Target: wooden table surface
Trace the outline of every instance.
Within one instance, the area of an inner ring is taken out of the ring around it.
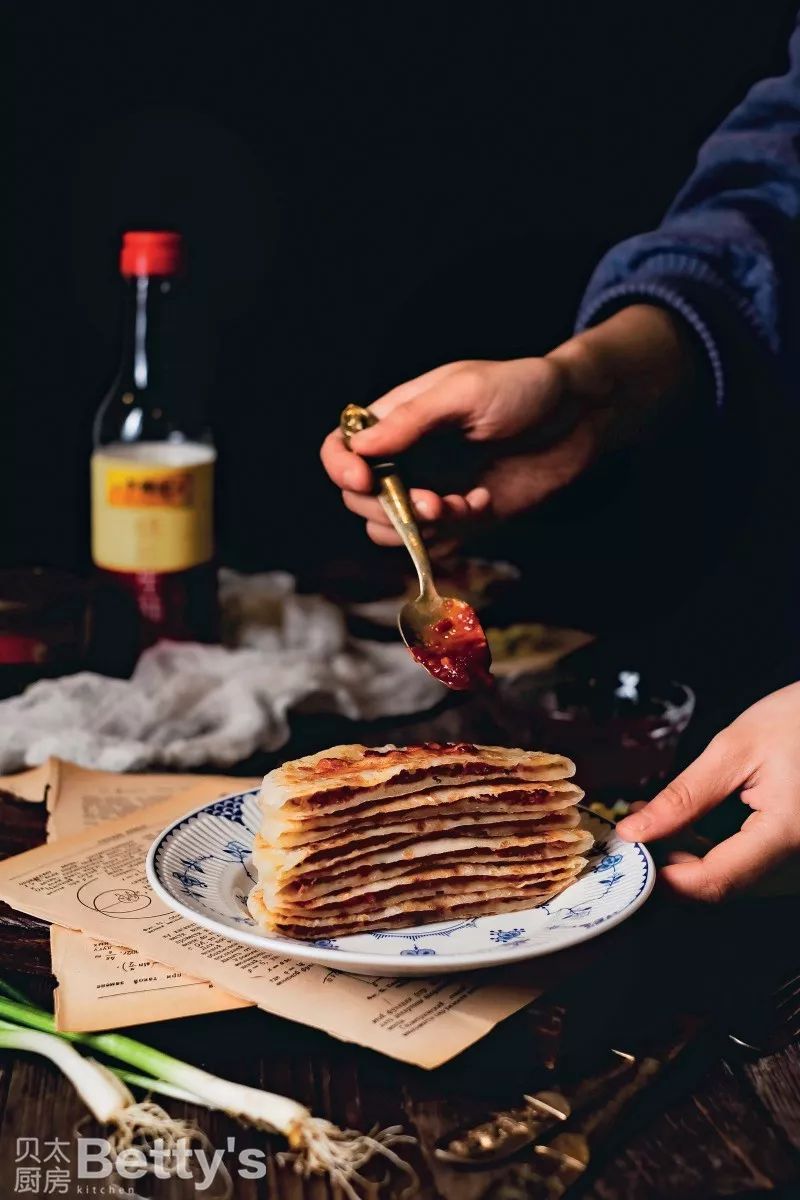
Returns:
[[[133,1035],[225,1076],[290,1096],[341,1125],[362,1128],[400,1123],[417,1136],[420,1147],[412,1153],[426,1197],[505,1200],[561,1194],[537,1185],[526,1156],[496,1172],[462,1172],[434,1161],[431,1143],[454,1127],[519,1103],[524,1093],[581,1078],[606,1061],[612,1047],[643,1056],[674,1040],[676,1029],[692,1031],[686,1049],[642,1092],[601,1125],[588,1169],[569,1190],[569,1196],[606,1200],[706,1200],[720,1196],[800,1197],[800,1044],[793,1042],[772,1053],[745,1052],[726,1036],[747,1026],[743,996],[765,996],[790,968],[800,968],[800,896],[744,901],[713,911],[682,908],[657,893],[632,920],[589,945],[557,992],[506,1021],[474,1047],[435,1072],[421,1071],[254,1009],[141,1027]],[[30,1056],[2,1053],[0,1057],[0,1200],[20,1194],[15,1162],[21,1137],[74,1144],[75,1129],[86,1113],[69,1084],[48,1063]],[[260,1181],[235,1180],[236,1199],[276,1198],[318,1200],[331,1192],[320,1180],[305,1183],[273,1162],[281,1140],[245,1129],[224,1116],[168,1102],[172,1115],[192,1114],[217,1148],[260,1146],[270,1155],[267,1177]],[[462,709],[399,728],[350,729],[321,719],[311,723],[291,753],[360,737],[375,744],[428,737],[497,735],[490,713]],[[0,966],[4,976],[44,1002],[52,989],[46,926],[5,909],[0,918]],[[0,854],[13,854],[44,839],[42,807],[27,804],[0,796]],[[201,1194],[191,1182],[127,1183],[128,1194],[178,1200]],[[50,1193],[77,1197],[101,1193],[73,1178]],[[99,1134],[90,1121],[82,1123],[82,1136]],[[400,1194],[391,1180],[382,1194]]]

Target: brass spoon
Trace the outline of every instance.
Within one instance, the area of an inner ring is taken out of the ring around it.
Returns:
[[[471,606],[453,597],[442,597],[435,586],[430,558],[420,532],[407,489],[398,475],[394,462],[372,462],[371,467],[379,483],[378,499],[411,557],[418,577],[420,592],[416,599],[403,604],[398,615],[398,626],[402,638],[414,657],[435,677],[455,690],[466,690],[470,687],[491,682],[489,671],[491,657],[484,633]],[[483,641],[483,650],[475,656],[476,661],[462,665],[443,648],[433,632],[440,623],[454,623],[466,624],[469,630],[469,638],[477,647]],[[340,427],[345,443],[349,448],[351,436],[376,423],[377,419],[370,410],[350,404],[341,413]]]

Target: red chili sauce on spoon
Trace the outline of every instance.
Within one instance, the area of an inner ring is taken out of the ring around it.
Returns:
[[[443,602],[444,615],[422,629],[419,644],[409,648],[413,658],[427,669],[429,673],[452,690],[465,691],[494,687],[494,679],[490,672],[491,656],[486,636],[473,608],[464,602],[453,598],[446,598]]]

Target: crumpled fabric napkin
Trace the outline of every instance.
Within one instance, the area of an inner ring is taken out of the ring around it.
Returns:
[[[348,637],[341,611],[322,597],[297,595],[293,577],[280,571],[244,577],[225,570],[220,575],[220,597],[224,624],[235,648],[163,641],[143,654],[130,680],[113,679],[87,672],[31,685],[23,694],[0,702],[0,772],[7,773],[57,756],[90,768],[119,772],[154,767],[191,768],[207,764],[228,767],[258,750],[273,751],[288,741],[290,711],[337,713],[356,720],[424,711],[442,697],[442,687],[415,665],[401,643],[374,643]]]

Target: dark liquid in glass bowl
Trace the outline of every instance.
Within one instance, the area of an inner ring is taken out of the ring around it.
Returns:
[[[671,775],[678,739],[688,724],[694,708],[694,694],[684,684],[654,681],[630,669],[606,675],[558,682],[539,693],[534,701],[532,719],[534,742],[549,751],[565,754],[576,762],[576,780],[586,793],[585,803],[599,803],[612,810],[617,804],[619,814],[633,801],[651,799]]]

